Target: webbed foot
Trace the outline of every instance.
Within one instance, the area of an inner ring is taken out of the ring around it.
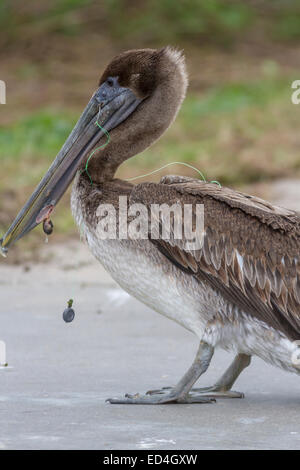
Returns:
[[[211,387],[196,388],[192,388],[189,393],[193,397],[195,396],[204,398],[244,398],[244,393],[236,391],[228,390],[223,390],[216,386],[209,386]],[[151,396],[156,395],[162,395],[166,393],[170,393],[173,389],[172,387],[163,387],[162,389],[152,390],[147,391],[146,394]]]
[[[168,404],[177,403],[182,404],[199,403],[212,403],[216,401],[213,397],[209,397],[193,394],[189,394],[186,396],[181,396],[173,389],[167,390],[161,392],[157,394],[151,394],[141,395],[138,393],[134,395],[126,394],[124,398],[110,398],[106,400],[108,402],[112,404],[134,404],[151,405]]]

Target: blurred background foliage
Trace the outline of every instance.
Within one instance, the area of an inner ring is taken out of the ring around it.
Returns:
[[[45,33],[59,33],[63,35],[79,35],[93,30],[97,32],[99,28],[113,40],[119,40],[129,44],[133,41],[152,42],[181,40],[188,41],[196,41],[203,40],[218,44],[227,45],[244,35],[246,31],[258,31],[275,40],[292,40],[300,37],[300,6],[297,0],[157,0],[105,0],[101,1],[91,0],[55,0],[51,2],[35,1],[25,2],[21,0],[1,0],[0,11],[0,23],[2,31],[6,31],[4,42],[8,43],[18,39],[21,29],[31,29],[30,33],[34,33],[33,29]]]
[[[159,47],[170,44],[185,50],[190,79],[188,95],[176,122],[163,138],[140,156],[136,156],[120,168],[119,175],[123,177],[137,176],[172,161],[182,161],[191,163],[199,168],[209,180],[218,179],[221,183],[253,191],[253,184],[260,185],[275,178],[300,176],[300,158],[299,107],[291,103],[291,82],[300,78],[300,2],[296,0],[89,0],[64,0],[42,1],[0,0],[0,79],[5,80],[7,87],[7,105],[0,105],[0,230],[6,228],[49,165],[64,141],[96,86],[102,69],[114,55],[125,49],[145,47]],[[57,209],[54,220],[57,229],[54,238],[76,233],[69,209],[69,200],[66,196]],[[192,174],[192,169],[173,166],[149,178],[157,182],[162,174],[176,172]],[[29,237],[33,244],[42,237],[38,231]]]

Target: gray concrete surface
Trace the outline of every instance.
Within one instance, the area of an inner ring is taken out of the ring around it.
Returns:
[[[86,247],[78,242],[72,242],[65,246],[48,245],[43,248],[48,263],[25,268],[8,266],[3,259],[0,264],[0,339],[6,342],[8,367],[0,369],[0,449],[253,449],[300,449],[300,378],[272,367],[256,358],[238,380],[235,389],[245,392],[246,399],[221,400],[211,405],[128,406],[107,404],[105,398],[129,392],[143,392],[149,389],[176,383],[192,362],[197,346],[197,339],[178,325],[153,312],[120,290],[89,254]],[[233,357],[219,350],[215,356],[209,370],[198,384],[209,385],[222,373]],[[70,296],[74,298],[75,320],[70,324],[63,323],[62,312]]]

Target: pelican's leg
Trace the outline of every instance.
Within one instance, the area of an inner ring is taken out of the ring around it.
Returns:
[[[210,345],[202,341],[201,340],[196,357],[192,365],[183,377],[175,387],[169,390],[165,390],[162,394],[139,395],[141,394],[132,395],[127,394],[124,398],[116,398],[108,399],[107,401],[114,404],[154,404],[177,403],[210,403],[214,401],[214,398],[194,394],[188,394],[194,384],[203,373],[207,370],[214,352],[214,348]]]
[[[211,387],[204,388],[200,389],[193,389],[193,392],[200,392],[205,394],[205,395],[217,397],[240,398],[244,398],[244,394],[240,392],[232,391],[231,389],[233,385],[243,370],[250,365],[251,359],[251,355],[242,354],[238,354],[230,366],[216,383],[216,384]]]
[[[232,391],[231,388],[238,377],[243,370],[250,364],[251,360],[251,356],[244,354],[238,354],[232,363],[215,385],[209,387],[199,388],[192,388],[190,392],[193,396],[194,393],[209,397],[220,398],[243,398],[244,394],[236,391]],[[165,393],[173,388],[169,387],[166,387],[161,390],[153,390],[146,393],[149,394],[160,394]]]

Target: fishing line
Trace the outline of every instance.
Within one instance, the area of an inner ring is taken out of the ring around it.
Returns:
[[[92,187],[93,185],[93,181],[89,172],[88,167],[89,163],[95,152],[107,146],[110,141],[110,136],[109,132],[100,125],[98,121],[100,111],[100,107],[95,125],[96,124],[102,132],[103,131],[107,138],[106,142],[92,151],[87,160],[84,168],[81,173],[86,172],[90,180]],[[126,181],[131,181],[149,176],[158,172],[165,168],[175,164],[183,165],[197,172],[200,176],[204,182],[207,182],[202,172],[197,168],[187,163],[183,162],[171,162],[157,169],[150,172],[139,176],[126,179]],[[73,306],[73,299],[71,298],[67,303],[67,307],[63,312],[63,320],[67,323],[72,322],[75,316],[75,312]],[[84,236],[84,231],[81,223],[80,230],[80,242]],[[221,188],[221,184],[217,181],[211,181],[211,183],[218,184]]]
[[[98,121],[100,110],[100,106],[96,122],[95,124],[104,132],[107,138],[106,142],[92,151],[92,152],[89,156],[86,162],[85,168],[82,170],[81,174],[85,171],[87,174],[90,180],[91,184],[92,187],[93,185],[93,181],[89,172],[88,169],[89,162],[92,157],[95,153],[95,152],[109,144],[110,138],[108,131],[101,126]],[[74,302],[73,298],[70,298],[67,303],[67,307],[63,312],[62,316],[64,321],[67,323],[69,323],[73,321],[75,317],[75,311],[73,307],[73,302]],[[81,224],[79,229],[80,233],[80,242],[81,242],[84,236],[83,224]],[[47,236],[46,241],[48,244],[48,238]]]
[[[92,187],[93,185],[93,181],[88,170],[89,161],[95,153],[97,151],[107,146],[110,141],[110,135],[108,131],[99,124],[98,120],[100,112],[100,106],[96,122],[95,124],[105,133],[107,139],[105,143],[93,150],[91,154],[89,156],[86,162],[85,168],[82,171],[83,174],[84,170],[87,174],[90,180]]]
[[[171,162],[157,169],[145,174],[139,176],[126,179],[126,181],[130,181],[146,177],[156,173],[169,166],[176,164],[183,165],[196,171],[201,177],[204,182],[207,182],[202,172],[197,168],[187,163],[183,162]],[[221,185],[218,181],[214,180],[209,183],[213,183],[218,184],[221,188]]]
[[[96,151],[102,149],[108,145],[110,141],[110,135],[108,131],[99,124],[98,120],[100,112],[100,106],[95,124],[105,133],[107,139],[105,143],[93,150],[87,159],[85,167],[82,171],[82,174],[85,170],[90,180],[92,186],[93,185],[93,181],[90,174],[88,170],[88,166],[91,158],[92,158]],[[197,168],[187,163],[183,162],[171,162],[157,169],[145,174],[139,176],[126,179],[126,181],[131,181],[149,176],[158,172],[165,168],[175,164],[183,165],[196,171],[201,177],[204,182],[207,181],[202,172]],[[216,179],[210,182],[216,184],[220,187],[222,186]]]

